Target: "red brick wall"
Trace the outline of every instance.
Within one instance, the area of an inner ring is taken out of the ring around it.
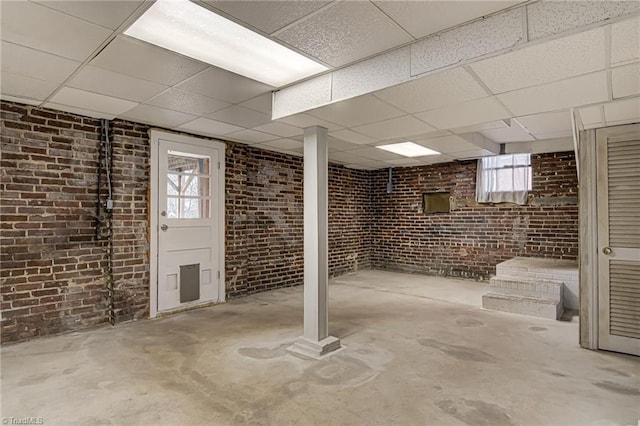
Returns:
[[[107,261],[105,241],[95,239],[95,212],[99,139],[99,120],[15,103],[1,102],[2,179],[0,184],[1,270],[0,281],[3,341],[23,340],[35,336],[83,328],[108,321],[108,302],[105,277]],[[303,263],[302,244],[302,159],[231,143],[227,146],[226,203],[226,257],[227,295],[232,297],[273,288],[302,284]],[[149,176],[149,144],[146,126],[115,120],[113,124],[114,162],[114,205],[113,218],[114,240],[114,303],[117,322],[148,316],[149,302],[148,225],[147,196]],[[330,183],[333,193],[330,198],[329,224],[330,274],[335,275],[369,266],[368,197],[369,173],[330,165]]]
[[[397,168],[393,169],[393,193],[386,194],[387,170],[372,171],[372,224],[373,240],[371,257],[372,267],[415,272],[486,279],[495,272],[495,264],[516,256],[531,256],[576,259],[578,250],[578,225],[577,182],[575,158],[572,152],[532,156],[533,186],[527,207],[508,204],[489,205],[475,203],[476,161],[454,162],[423,167]],[[430,191],[450,191],[452,199],[451,213],[423,214],[422,194]]]

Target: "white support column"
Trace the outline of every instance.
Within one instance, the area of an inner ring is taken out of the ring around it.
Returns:
[[[316,358],[320,357],[340,348],[340,339],[329,335],[328,328],[328,164],[327,129],[319,126],[314,126],[305,129],[304,134],[304,333],[290,349],[291,351]]]

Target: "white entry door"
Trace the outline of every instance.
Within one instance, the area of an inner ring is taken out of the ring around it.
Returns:
[[[640,355],[640,125],[629,125],[602,129],[596,131],[598,177],[597,182],[598,226],[599,347],[603,349],[631,354]]]
[[[157,254],[157,311],[166,311],[217,301],[224,299],[223,262],[223,208],[224,174],[221,164],[224,154],[224,146],[215,142],[162,133],[155,135],[157,170],[157,182],[155,186],[157,205],[152,211],[155,215]]]

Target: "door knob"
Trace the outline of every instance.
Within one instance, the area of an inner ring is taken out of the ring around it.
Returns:
[[[609,247],[604,247],[603,250],[602,250],[605,255],[610,255],[612,253],[612,249]]]
[[[167,231],[168,227],[166,224],[164,224],[160,227],[162,231]]]

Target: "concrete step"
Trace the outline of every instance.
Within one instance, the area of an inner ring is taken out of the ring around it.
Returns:
[[[492,292],[498,293],[511,294],[534,297],[546,298],[556,300],[562,302],[563,296],[563,287],[564,285],[562,281],[506,275],[498,275],[490,279],[490,287]]]
[[[563,309],[561,302],[557,300],[546,298],[526,296],[511,294],[506,294],[490,292],[484,295],[482,305],[484,309],[494,310],[549,319],[557,320],[561,317]]]

